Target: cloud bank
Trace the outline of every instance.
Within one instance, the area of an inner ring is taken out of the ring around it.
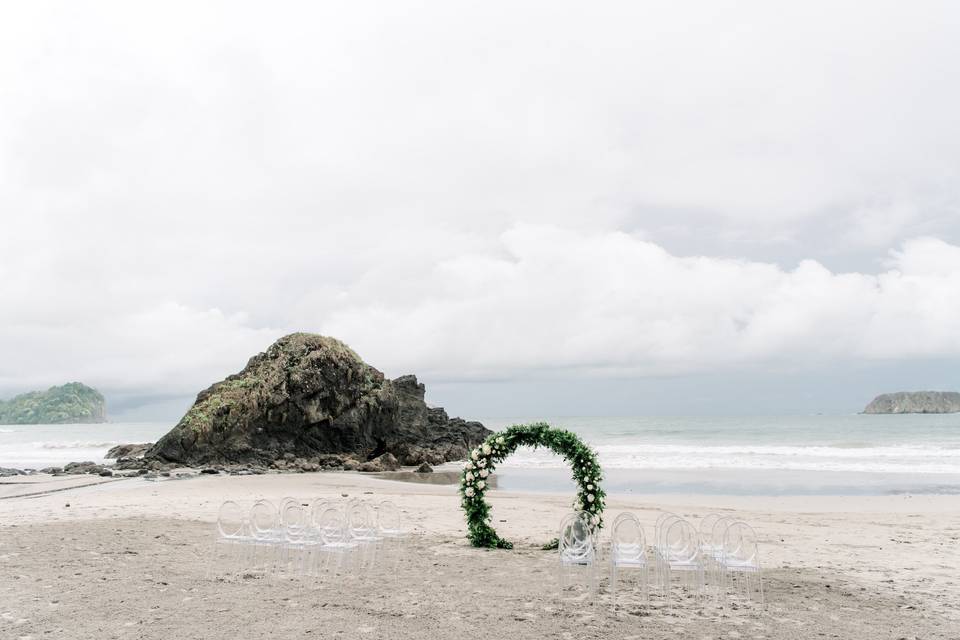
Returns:
[[[816,3],[609,3],[600,8],[575,3],[535,2],[507,8],[474,3],[285,3],[281,8],[241,2],[104,3],[17,2],[0,8],[0,395],[75,378],[129,396],[190,394],[244,365],[246,358],[290,330],[317,331],[342,338],[390,375],[414,371],[438,382],[742,372],[822,371],[848,364],[959,358],[960,134],[960,7],[955,3]]]
[[[126,273],[112,291],[96,292],[83,271],[35,274],[26,293],[16,277],[2,279],[0,298],[21,300],[1,312],[4,387],[53,383],[66,375],[129,393],[189,393],[241,367],[245,359],[287,331],[314,330],[343,339],[391,375],[414,371],[435,380],[499,380],[525,376],[670,375],[744,369],[793,371],[828,366],[833,362],[960,357],[960,248],[933,238],[914,238],[888,254],[884,270],[874,274],[832,272],[813,260],[791,268],[741,259],[673,255],[655,243],[623,232],[592,232],[547,225],[520,224],[509,228],[487,247],[472,247],[469,240],[435,237],[419,246],[420,259],[383,259],[325,284],[328,264],[353,255],[352,249],[332,246],[325,260],[301,264],[295,278],[288,278],[286,262],[257,264],[256,275],[243,269],[235,276],[179,270],[175,280],[189,280],[196,289],[242,291],[249,277],[268,287],[285,282],[284,304],[275,305],[276,296],[233,300],[250,311],[232,312],[139,293],[150,273]],[[430,256],[429,245],[440,240],[448,255]]]

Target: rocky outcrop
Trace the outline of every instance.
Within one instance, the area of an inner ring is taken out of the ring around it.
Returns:
[[[862,413],[869,414],[936,413],[953,413],[960,412],[960,392],[921,391],[919,392],[902,392],[882,394],[878,396],[867,405]]]
[[[375,472],[394,471],[399,470],[401,465],[396,458],[391,453],[387,452],[369,461],[363,463],[358,466],[357,470],[363,472]]]
[[[106,468],[92,461],[84,461],[82,462],[73,462],[66,464],[63,468],[62,473],[73,475],[90,474],[100,474]]]
[[[403,464],[437,463],[464,458],[469,448],[481,442],[490,432],[479,423],[448,417],[443,409],[426,407],[423,387],[413,375],[389,380],[340,341],[313,334],[297,333],[281,338],[264,352],[252,357],[244,369],[198,394],[196,402],[175,427],[145,453],[144,462],[176,463],[190,466],[244,464],[286,468],[300,466],[299,459],[322,466],[321,455],[343,454],[343,468],[357,466],[350,458],[370,461],[389,453]]]
[[[112,447],[104,456],[105,459],[136,458],[142,457],[149,448],[153,446],[153,443],[144,443],[140,444],[123,444]]]
[[[98,391],[79,382],[71,383],[52,387],[46,391],[34,391],[19,395],[7,401],[0,401],[0,424],[52,424],[97,423],[106,422],[106,407],[104,397]]]

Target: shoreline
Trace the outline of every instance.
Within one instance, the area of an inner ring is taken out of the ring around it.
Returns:
[[[174,467],[158,472],[119,470],[112,475],[82,472],[51,474],[39,471],[29,471],[20,475],[0,476],[0,500],[22,495],[8,490],[15,485],[35,486],[61,483],[66,487],[46,489],[32,495],[78,488],[77,483],[84,482],[83,487],[133,480],[153,484],[204,478],[331,477],[351,477],[373,479],[404,486],[427,487],[450,487],[455,490],[459,485],[460,463],[438,465],[432,472],[418,472],[416,467],[403,467],[397,471],[326,470],[307,472],[269,469],[255,472],[217,470],[214,474],[205,468]],[[788,491],[771,489],[768,472],[734,472],[730,474],[742,479],[765,480],[767,484],[750,491],[723,491],[721,487],[704,482],[694,486],[707,486],[708,490],[691,490],[667,484],[667,490],[656,490],[657,483],[643,482],[646,477],[672,477],[676,472],[652,470],[629,470],[617,469],[606,473],[602,484],[607,495],[621,499],[639,500],[653,498],[659,501],[684,500],[699,497],[709,500],[739,500],[770,499],[792,501],[851,499],[871,501],[884,498],[903,499],[941,498],[955,502],[959,488],[948,484],[950,491],[866,491],[858,485],[853,492],[792,489]],[[511,494],[553,496],[572,495],[575,489],[567,469],[500,467],[488,480],[492,490],[501,495]],[[616,482],[610,482],[610,474],[620,477]],[[624,478],[634,480],[628,486]],[[331,484],[325,480],[320,485]]]
[[[100,509],[108,513],[121,496],[134,513],[150,516],[164,514],[156,508],[170,501],[178,501],[180,517],[208,522],[216,521],[216,509],[206,508],[222,499],[282,498],[286,492],[298,493],[305,498],[315,495],[340,494],[367,496],[384,496],[404,500],[424,499],[447,502],[460,520],[458,484],[448,477],[441,482],[409,481],[411,475],[428,477],[436,474],[415,474],[409,471],[368,473],[352,471],[329,471],[309,473],[267,473],[259,475],[200,474],[187,470],[174,470],[169,478],[148,479],[143,477],[103,478],[94,476],[37,474],[0,479],[0,522],[42,522],[50,512],[43,509],[71,492],[79,497],[69,515],[76,517],[100,517]],[[953,495],[756,495],[655,492],[608,493],[608,514],[631,508],[645,511],[675,506],[693,510],[724,509],[810,514],[827,513],[945,514],[960,517],[960,501]],[[535,491],[494,488],[487,494],[491,503],[540,502],[563,509],[573,495],[572,491],[545,489]]]

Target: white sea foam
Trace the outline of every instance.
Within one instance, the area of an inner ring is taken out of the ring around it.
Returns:
[[[60,441],[60,442],[33,442],[32,446],[43,449],[96,449],[111,448],[122,443],[114,441],[100,442],[76,441],[69,442]]]
[[[101,424],[62,425],[25,425],[10,429],[5,427],[0,433],[0,467],[29,468],[37,469],[50,466],[61,466],[72,461],[89,461],[102,462],[107,451],[118,444],[129,442],[153,442],[170,428],[168,424],[154,423],[105,423]]]
[[[705,469],[775,470],[931,474],[960,474],[960,449],[925,445],[914,445],[851,448],[820,446],[741,445],[672,445],[635,443],[631,444],[604,444],[594,447],[604,468],[633,469],[676,469],[680,470]],[[560,458],[545,451],[520,450],[504,463],[518,467],[553,468],[566,466]]]

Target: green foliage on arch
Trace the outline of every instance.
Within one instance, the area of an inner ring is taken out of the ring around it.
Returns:
[[[491,524],[490,506],[483,497],[489,485],[487,479],[497,464],[502,461],[519,446],[546,447],[563,457],[572,467],[573,477],[579,487],[575,507],[590,514],[594,525],[601,527],[605,495],[599,484],[602,478],[602,473],[594,452],[572,432],[553,428],[543,422],[512,426],[487,438],[484,443],[472,451],[461,475],[460,492],[468,526],[468,537],[473,546],[512,549],[512,543],[499,537]]]

